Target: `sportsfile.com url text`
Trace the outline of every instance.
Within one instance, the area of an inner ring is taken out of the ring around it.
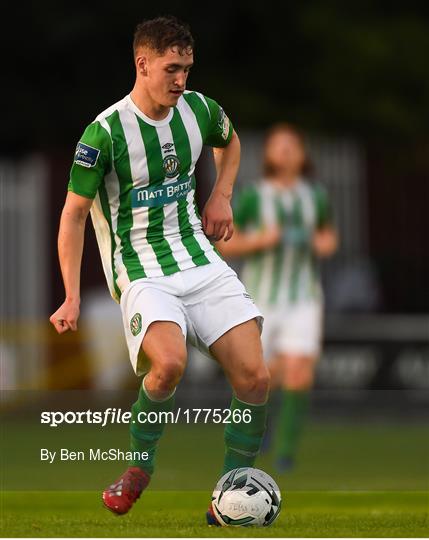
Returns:
[[[132,418],[132,413],[129,411],[124,411],[120,408],[110,408],[100,411],[94,411],[90,410],[82,411],[43,411],[41,414],[41,424],[48,424],[49,427],[56,427],[62,424],[96,424],[102,427],[113,424],[126,424],[130,423],[153,424],[172,424],[182,422],[189,424],[204,423],[227,424],[234,423],[251,423],[251,409],[246,409],[240,410],[200,408],[183,408],[179,407],[174,411],[153,411],[147,412],[143,411],[139,412],[136,418]]]

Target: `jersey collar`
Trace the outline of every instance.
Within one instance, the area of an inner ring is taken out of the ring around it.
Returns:
[[[171,107],[168,114],[164,119],[160,120],[155,120],[149,117],[142,112],[135,104],[131,98],[132,97],[128,94],[125,98],[126,101],[135,114],[141,118],[146,123],[155,127],[161,127],[169,124],[173,116],[174,112],[173,106]]]

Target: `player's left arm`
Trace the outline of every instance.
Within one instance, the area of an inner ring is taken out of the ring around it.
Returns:
[[[334,225],[333,220],[332,209],[328,199],[327,193],[324,189],[317,187],[315,191],[316,207],[316,228],[312,240],[313,249],[317,256],[324,258],[330,257],[337,251],[339,243],[338,233]]]
[[[202,215],[202,223],[205,234],[210,238],[217,241],[223,239],[227,242],[233,235],[233,214],[231,204],[231,199],[240,161],[240,141],[228,117],[216,101],[206,97],[206,101],[210,118],[207,130],[204,139],[204,143],[213,147],[216,170],[216,180],[211,194],[204,208]]]
[[[326,258],[331,256],[337,251],[338,247],[338,234],[335,228],[328,226],[324,228],[316,230],[313,236],[313,248],[315,252],[318,256],[322,258]]]
[[[202,220],[204,231],[208,237],[215,239],[217,241],[223,239],[227,241],[232,237],[233,231],[233,214],[231,204],[233,189],[239,166],[240,158],[240,142],[237,134],[234,130],[231,139],[228,145],[222,148],[214,148],[213,151],[217,175],[215,184],[211,194],[204,208],[202,216]]]

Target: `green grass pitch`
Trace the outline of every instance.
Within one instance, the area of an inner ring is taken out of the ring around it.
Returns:
[[[411,492],[346,493],[340,492],[292,492],[285,495],[284,507],[277,521],[270,528],[227,528],[207,527],[204,522],[204,514],[207,504],[207,492],[167,492],[147,491],[128,515],[117,517],[101,507],[100,492],[33,492],[23,493],[11,492],[4,494],[3,504],[2,535],[20,537],[219,537],[309,537],[313,536],[326,537],[391,537],[410,536],[419,537],[428,535],[428,500],[426,494]]]
[[[103,508],[101,502],[101,490],[124,470],[125,464],[114,462],[57,462],[51,465],[39,461],[40,448],[91,448],[127,447],[127,426],[116,426],[108,431],[86,426],[67,426],[55,429],[17,423],[15,418],[2,433],[8,433],[1,441],[2,469],[1,536],[6,537],[312,537],[422,537],[429,535],[429,440],[427,426],[408,424],[340,424],[336,423],[310,424],[305,433],[296,471],[279,476],[272,467],[272,454],[262,456],[255,465],[273,476],[279,484],[283,497],[283,507],[278,520],[269,528],[207,528],[204,519],[211,492],[220,473],[222,458],[222,426],[204,425],[169,425],[160,445],[156,473],[150,486],[128,515],[117,517]]]

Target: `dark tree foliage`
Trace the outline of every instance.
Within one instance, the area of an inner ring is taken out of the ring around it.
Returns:
[[[165,0],[161,3],[126,0],[113,3],[102,2],[64,3],[45,0],[25,6],[16,2],[2,36],[4,87],[8,94],[2,133],[3,152],[68,145],[75,141],[84,127],[96,114],[128,92],[133,82],[132,38],[135,25],[144,18],[171,13],[190,23],[196,43],[196,63],[188,85],[220,100],[238,126],[264,127],[279,119],[287,119],[313,131],[353,134],[366,139],[421,139],[427,132],[429,109],[429,71],[426,64],[429,47],[428,10],[420,7],[418,2],[382,3],[363,1],[357,3],[323,0],[308,2],[256,2],[202,3]]]

